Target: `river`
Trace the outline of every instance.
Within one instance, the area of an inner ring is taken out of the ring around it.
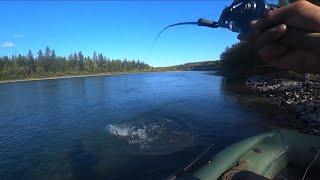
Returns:
[[[237,94],[226,87],[226,79],[211,72],[164,72],[160,73],[148,73],[108,76],[90,77],[37,81],[0,84],[0,179],[87,179],[91,178],[100,179],[160,179],[166,177],[188,163],[211,144],[215,144],[203,161],[207,161],[210,156],[228,145],[244,138],[264,131],[270,128],[267,116],[259,111],[240,101]]]

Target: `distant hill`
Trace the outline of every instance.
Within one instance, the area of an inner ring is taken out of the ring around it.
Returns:
[[[161,71],[207,71],[220,70],[221,66],[221,61],[205,61],[201,62],[198,62],[188,63],[180,65],[171,66],[165,67],[158,67],[154,68],[154,70]]]

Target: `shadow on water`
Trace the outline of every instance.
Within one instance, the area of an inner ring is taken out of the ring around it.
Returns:
[[[70,165],[73,177],[73,179],[95,179],[97,178],[97,174],[93,172],[93,167],[98,163],[98,159],[92,154],[86,150],[81,140],[74,140],[73,145],[68,154],[69,160]]]

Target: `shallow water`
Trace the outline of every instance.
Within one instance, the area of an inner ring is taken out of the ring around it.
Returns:
[[[237,94],[229,90],[223,77],[204,72],[168,72],[164,73],[150,73],[51,80],[0,84],[0,158],[0,173],[1,179],[86,179],[90,178],[113,179],[158,179],[166,177],[189,162],[209,145],[215,143],[214,148],[210,151],[211,155],[232,143],[249,136],[267,130],[269,126],[267,117],[254,109],[242,103],[236,98]]]

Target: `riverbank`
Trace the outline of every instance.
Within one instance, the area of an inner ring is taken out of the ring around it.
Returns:
[[[248,78],[246,84],[252,89],[259,95],[265,97],[269,102],[278,106],[284,109],[295,113],[298,124],[295,124],[303,129],[311,130],[316,133],[320,133],[320,78],[317,76],[313,76],[313,78],[306,78],[301,75],[294,75],[289,73],[285,73],[274,73],[263,75],[258,75]]]
[[[118,75],[133,74],[143,73],[154,72],[152,71],[139,71],[135,72],[125,72],[107,73],[89,74],[71,75],[54,76],[50,77],[44,77],[32,78],[20,79],[4,80],[0,80],[0,84],[10,83],[21,82],[34,81],[51,80],[60,79],[77,78],[89,77],[104,76]]]
[[[107,73],[90,74],[72,75],[55,76],[49,77],[30,78],[20,79],[4,80],[0,80],[0,84],[10,83],[21,82],[35,81],[50,80],[60,79],[79,78],[90,77],[105,76],[124,75],[135,74],[150,73],[155,72],[153,73],[171,72],[184,72],[182,71],[177,71],[179,70],[173,71],[175,70],[159,71],[155,70],[153,71],[143,71],[129,72],[125,72]]]

